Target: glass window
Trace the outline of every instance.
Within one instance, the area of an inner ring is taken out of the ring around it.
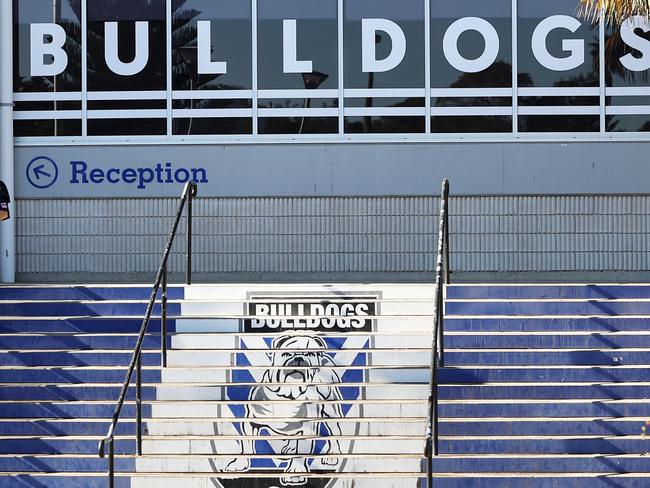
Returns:
[[[260,134],[338,133],[338,45],[337,0],[258,0],[258,84],[259,92],[258,109]]]
[[[14,89],[16,97],[14,132],[16,136],[75,136],[81,134],[81,29],[80,25],[81,13],[80,0],[14,0],[13,5],[14,39]],[[59,27],[46,27],[39,32],[34,24],[55,24]],[[41,45],[32,46],[32,39]],[[32,53],[35,58],[32,62]],[[37,59],[39,53],[41,58]]]
[[[431,129],[433,133],[512,132],[512,55],[511,0],[495,0],[488,2],[477,2],[473,0],[458,0],[453,2],[433,0],[431,6],[431,102],[432,112]]]
[[[625,22],[620,28],[609,27],[606,31],[605,49],[606,109],[606,132],[650,132],[650,82],[648,76],[650,65],[650,26],[645,19],[633,18]]]
[[[166,55],[165,0],[114,0],[108,2],[87,1],[88,33],[88,135],[161,135],[166,133]]]
[[[425,112],[424,4],[424,0],[405,0],[398,2],[387,0],[347,0],[345,4],[344,33],[345,115],[345,131],[349,133],[422,133],[425,129],[424,118]]]
[[[188,0],[173,11],[172,47],[173,133],[181,135],[190,134],[250,134],[252,130],[252,84],[251,7],[249,1],[235,0]]]
[[[598,26],[575,18],[576,4],[562,0],[549,0],[544,2],[520,1],[518,5],[518,80],[519,110],[518,125],[521,132],[599,132],[599,110]]]

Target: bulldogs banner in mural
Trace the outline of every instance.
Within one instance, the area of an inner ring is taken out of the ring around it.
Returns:
[[[257,473],[255,479],[245,475],[234,480],[228,477],[214,479],[214,484],[225,488],[251,486],[294,486],[323,488],[333,483],[327,473],[344,470],[347,455],[354,452],[354,436],[359,433],[359,424],[351,419],[363,417],[363,405],[358,401],[364,398],[365,366],[369,364],[367,352],[371,349],[378,294],[359,293],[329,296],[304,294],[276,295],[249,293],[244,313],[248,318],[241,321],[237,352],[232,357],[229,386],[225,391],[226,404],[219,415],[233,418],[232,424],[214,428],[229,429],[229,434],[236,438],[233,458],[214,468],[225,473]],[[319,477],[310,477],[309,473],[319,473]]]

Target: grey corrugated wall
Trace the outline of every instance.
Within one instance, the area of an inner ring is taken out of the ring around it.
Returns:
[[[264,273],[431,272],[433,267],[434,233],[437,228],[438,198],[392,196],[388,197],[199,198],[195,201],[194,270],[208,273]],[[505,271],[650,271],[650,195],[589,195],[582,196],[453,196],[450,205],[452,270],[468,272]],[[26,200],[17,200],[17,268],[19,274],[54,273],[73,273],[79,276],[110,275],[125,273],[152,273],[157,268],[165,238],[170,228],[177,203],[172,199],[92,199]],[[183,270],[184,226],[171,263],[171,270]]]

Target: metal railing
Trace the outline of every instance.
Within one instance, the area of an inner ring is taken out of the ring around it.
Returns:
[[[136,375],[136,445],[137,455],[142,455],[142,347],[159,289],[162,288],[161,299],[161,366],[165,368],[167,360],[167,262],[185,205],[188,209],[187,218],[186,283],[191,285],[192,221],[192,200],[197,194],[197,184],[189,181],[185,186],[178,207],[175,219],[164,249],[160,265],[157,271],[155,280],[145,314],[134,349],[133,354],[107,434],[99,443],[98,452],[100,458],[104,458],[106,444],[108,444],[108,468],[109,488],[114,488],[115,458],[115,431],[132,377],[135,369]]]
[[[449,224],[448,209],[449,187],[448,179],[443,180],[440,204],[440,216],[439,220],[435,280],[434,326],[433,330],[431,360],[431,370],[430,385],[428,400],[428,419],[424,454],[427,460],[427,487],[432,488],[433,456],[439,455],[438,400],[438,367],[444,367],[444,285],[450,283],[449,248]]]

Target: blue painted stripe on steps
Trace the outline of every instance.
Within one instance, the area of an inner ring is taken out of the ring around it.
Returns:
[[[555,421],[546,419],[538,421],[510,419],[502,421],[480,421],[472,420],[460,422],[444,419],[439,423],[440,435],[447,436],[540,436],[599,435],[603,436],[640,435],[644,422],[637,420],[622,421],[600,420],[581,420],[571,421],[559,420]]]
[[[450,350],[445,350],[445,364],[449,366],[466,365],[508,365],[512,366],[521,365],[604,365],[608,366],[619,365],[641,365],[650,364],[650,351],[631,351],[615,349],[611,350],[601,350],[550,351],[546,352],[533,350],[527,351],[499,351],[479,350],[475,351],[469,350],[461,352]]]
[[[121,302],[89,302],[85,303],[77,302],[18,302],[8,303],[0,303],[0,315],[8,316],[39,317],[71,317],[84,316],[88,317],[117,315],[118,316],[144,316],[147,306],[144,302],[135,303]],[[180,315],[180,303],[168,303],[168,315]],[[153,308],[153,315],[160,315],[160,305],[158,302]]]
[[[0,349],[24,350],[37,349],[58,349],[81,350],[104,349],[118,349],[133,350],[137,341],[137,336],[135,332],[132,336],[114,336],[110,335],[96,336],[62,335],[43,335],[39,336],[25,335],[0,335]],[[160,344],[161,340],[159,334],[153,335],[149,333],[144,340],[143,347],[146,349],[160,348]]]
[[[0,439],[0,454],[96,454],[99,440],[91,439],[80,439],[58,438],[53,437],[51,438],[8,438]],[[131,439],[116,439],[115,444],[115,454],[133,454],[135,451],[135,440]]]
[[[81,402],[58,403],[52,402],[30,403],[16,403],[9,402],[5,403],[0,403],[0,417],[9,418],[20,418],[24,419],[35,418],[52,418],[56,419],[89,418],[112,418],[115,406],[113,402],[98,404],[93,404]],[[125,404],[122,410],[121,419],[135,418],[135,407],[131,404]],[[151,405],[146,403],[142,405],[143,417],[151,417]]]
[[[4,319],[0,316],[0,333],[119,333],[138,333],[142,324],[143,318],[119,318],[101,317],[60,319],[56,318],[40,320],[30,319]],[[149,321],[148,332],[155,333],[160,331],[160,319],[154,317]],[[168,332],[175,332],[176,320],[168,320]]]
[[[22,420],[15,420],[11,422],[0,422],[0,435],[5,436],[78,436],[82,435],[95,436],[100,436],[105,435],[110,425],[110,421],[100,422],[88,422],[87,419],[79,419],[73,422],[69,421],[63,422],[55,420],[35,420],[26,419]],[[116,428],[116,435],[133,435],[136,430],[136,425],[134,421],[130,420],[120,420]]]
[[[514,477],[503,476],[483,477],[473,477],[469,473],[467,477],[461,477],[449,478],[445,476],[433,478],[434,486],[440,486],[446,488],[647,488],[650,480],[646,477],[621,477],[606,475],[590,477],[570,477],[564,476],[560,478],[551,477],[539,478],[528,477],[521,475]],[[426,487],[426,478],[419,480],[419,487]]]
[[[535,385],[531,386],[477,385],[448,386],[443,384],[438,389],[440,399],[445,400],[478,399],[502,399],[506,400],[527,399],[533,401],[537,399],[647,399],[650,388],[646,385],[633,386],[621,385],[585,385],[557,386]],[[427,385],[422,385],[425,390]]]
[[[66,383],[70,384],[93,383],[123,383],[126,372],[126,366],[125,368],[116,370],[72,369],[53,368],[51,369],[16,369],[4,370],[0,369],[0,383]],[[160,382],[162,377],[159,369],[144,369],[142,373],[143,382],[147,383]]]
[[[487,317],[473,318],[460,318],[446,315],[444,323],[445,331],[508,331],[512,332],[549,331],[564,331],[568,332],[575,331],[615,332],[622,331],[645,331],[650,330],[650,320],[646,318],[616,317],[597,318],[593,317],[564,318],[560,317],[536,318],[520,318],[516,317],[506,318],[491,318]]]
[[[537,402],[511,403],[506,402],[500,403],[447,403],[440,405],[440,416],[452,418],[491,417],[521,417],[525,418],[546,417],[562,418],[569,417],[606,417],[619,418],[628,416],[639,417],[646,417],[650,408],[650,402],[636,403],[598,401],[588,402],[590,401],[565,403],[551,401],[546,403]]]
[[[447,298],[454,299],[468,298],[475,299],[494,299],[509,298],[518,299],[539,298],[550,299],[554,298],[569,299],[604,299],[627,298],[650,298],[650,285],[600,285],[596,284],[582,285],[535,285],[529,286],[523,285],[475,285],[469,286],[452,284],[446,287]]]
[[[479,367],[475,368],[441,368],[438,373],[440,383],[460,383],[529,382],[535,381],[544,382],[618,382],[627,381],[631,382],[650,381],[650,368],[636,368],[602,367],[593,366],[581,368],[529,368],[487,369]]]
[[[13,475],[5,478],[11,484],[5,485],[0,477],[0,486],[8,488],[104,488],[108,487],[106,474],[99,474],[96,476],[89,476],[77,477],[63,476]],[[115,479],[115,488],[131,488],[131,478],[118,476]]]
[[[489,473],[510,472],[515,473],[519,472],[542,473],[625,473],[632,472],[645,473],[650,472],[650,464],[645,457],[625,457],[614,455],[608,455],[589,457],[576,457],[568,456],[544,456],[534,457],[508,456],[499,457],[483,456],[456,458],[443,456],[433,458],[434,471],[439,472],[464,473],[481,472]]]
[[[583,438],[543,439],[537,438],[533,440],[511,439],[466,439],[440,440],[440,452],[448,454],[488,454],[493,453],[568,454],[608,454],[645,453],[647,449],[647,444],[644,440],[613,437],[605,438]],[[3,445],[0,441],[0,450]]]
[[[132,351],[107,352],[54,352],[50,351],[44,352],[6,352],[0,351],[0,364],[4,366],[87,366],[95,365],[100,366],[126,366],[130,363],[132,356]],[[142,364],[146,366],[156,366],[160,364],[160,352],[148,351],[143,351],[142,356]]]
[[[0,458],[0,472],[40,472],[44,473],[69,472],[94,472],[106,474],[107,468],[107,460],[99,458],[98,456],[86,457],[73,457],[61,455],[44,457],[38,456],[23,456],[12,458]],[[131,472],[135,471],[135,460],[131,457],[125,458],[117,457],[115,460],[115,467],[117,472]]]
[[[0,287],[0,300],[123,300],[149,300],[153,288],[149,286],[133,286],[111,287],[72,285],[70,286],[52,287],[44,286],[40,287],[36,286],[27,287],[11,286]],[[184,287],[168,287],[168,300],[184,299]],[[157,296],[161,296],[160,290]]]
[[[640,335],[633,333],[626,335],[609,335],[601,333],[594,333],[587,335],[505,335],[497,334],[487,335],[446,335],[445,340],[445,346],[449,348],[493,348],[497,349],[510,348],[524,348],[559,349],[564,348],[575,349],[626,348],[650,348],[650,335]],[[0,336],[0,345],[3,340]]]
[[[650,314],[650,302],[628,301],[630,302],[600,301],[562,302],[558,301],[501,301],[497,302],[469,301],[446,301],[445,306],[445,313],[451,315],[540,315],[551,316],[574,315],[597,315],[604,316]]]
[[[105,387],[87,386],[80,387],[56,386],[51,385],[39,386],[26,386],[18,385],[16,386],[5,386],[0,389],[0,400],[5,401],[23,401],[27,400],[40,401],[105,401],[118,400],[122,386]],[[155,387],[149,386],[142,386],[142,400],[155,400]],[[126,395],[127,400],[135,400],[135,388],[130,388]],[[136,385],[134,380],[131,385]]]

